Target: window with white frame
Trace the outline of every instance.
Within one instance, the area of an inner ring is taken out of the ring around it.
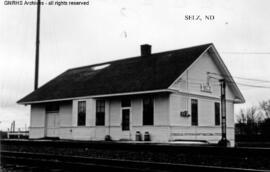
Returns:
[[[85,126],[86,124],[86,101],[78,101],[78,120],[77,122],[78,126]]]
[[[191,122],[192,126],[198,126],[198,100],[196,99],[191,99]]]
[[[154,125],[154,98],[152,96],[148,96],[148,97],[143,98],[143,125]]]
[[[96,126],[104,126],[105,124],[105,100],[97,100],[96,103]]]
[[[214,109],[215,107],[215,125],[220,125],[220,117],[221,119],[220,112],[220,103],[219,102],[215,102],[214,107],[215,105]]]

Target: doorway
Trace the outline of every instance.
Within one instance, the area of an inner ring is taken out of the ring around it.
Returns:
[[[55,113],[55,112],[53,113],[46,113],[46,122],[45,137],[59,137],[58,132],[60,120],[59,122],[59,113]]]
[[[122,119],[121,122],[122,138],[124,140],[131,140],[131,133],[130,131],[131,127],[130,123],[131,125],[131,103],[129,98],[123,98],[121,102],[122,107],[121,118]]]

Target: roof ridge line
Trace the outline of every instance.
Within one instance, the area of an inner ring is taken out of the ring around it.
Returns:
[[[114,63],[120,61],[132,59],[141,58],[141,56],[135,56],[133,57],[129,57],[121,59],[120,59],[109,61],[99,63],[88,65],[77,67],[67,69],[66,71],[76,70],[85,68],[89,68],[91,67],[103,65],[111,63]],[[187,47],[182,48],[174,50],[163,51],[154,53],[153,53],[149,56],[156,55],[166,53],[179,51],[181,50],[193,48],[203,46],[209,45],[209,46],[214,44],[212,43],[207,43],[203,44]]]

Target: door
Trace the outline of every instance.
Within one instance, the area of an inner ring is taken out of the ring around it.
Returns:
[[[59,122],[60,122],[59,119],[59,113],[46,113],[46,129],[45,133],[46,131],[45,136],[48,137],[60,137],[58,136]]]
[[[122,131],[129,131],[130,129],[130,109],[123,109],[122,112]]]

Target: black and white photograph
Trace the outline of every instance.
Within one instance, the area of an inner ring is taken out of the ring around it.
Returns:
[[[208,171],[263,172],[270,171],[270,7],[270,0],[195,0],[9,0],[0,0],[0,172],[71,172],[111,170],[120,171],[168,172],[177,171]]]

